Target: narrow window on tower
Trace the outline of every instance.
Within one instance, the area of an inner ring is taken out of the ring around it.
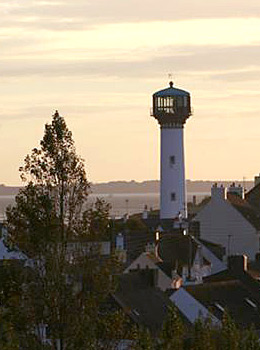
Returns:
[[[174,167],[173,166],[175,163],[175,156],[170,156],[169,161],[170,167]]]
[[[176,199],[176,194],[177,193],[173,192],[171,194],[171,201],[175,201]]]

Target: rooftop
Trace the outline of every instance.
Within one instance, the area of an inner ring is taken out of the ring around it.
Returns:
[[[162,97],[179,96],[189,96],[190,94],[186,91],[179,89],[173,87],[173,83],[171,81],[170,83],[170,87],[159,91],[153,94],[153,97]]]
[[[155,270],[140,270],[125,274],[120,276],[119,287],[114,296],[117,302],[130,317],[135,322],[143,326],[148,327],[153,334],[157,333],[161,328],[164,320],[167,313],[168,307],[172,303],[164,293],[154,286]]]
[[[221,273],[222,274],[218,274],[219,280],[211,280],[210,282],[206,282],[200,285],[189,286],[185,287],[186,291],[190,293],[193,297],[206,307],[209,308],[214,315],[221,320],[222,319],[224,310],[225,310],[229,313],[236,323],[242,326],[248,326],[252,324],[258,329],[260,329],[260,300],[252,290],[250,285],[239,279],[230,275]],[[219,276],[222,275],[222,280]]]
[[[228,201],[241,213],[246,220],[250,222],[252,226],[253,226],[258,230],[260,230],[260,211],[249,203],[248,201],[235,194],[228,193],[227,196]]]

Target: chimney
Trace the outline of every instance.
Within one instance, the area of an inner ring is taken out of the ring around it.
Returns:
[[[226,200],[227,198],[227,190],[222,184],[219,188],[216,182],[212,187],[211,190],[211,199],[214,201],[219,201]]]
[[[228,193],[230,193],[236,195],[237,195],[243,199],[245,198],[245,193],[244,189],[241,185],[235,186],[237,185],[233,182],[229,187],[228,189]]]
[[[228,269],[232,272],[236,274],[240,274],[247,271],[248,259],[249,258],[245,255],[234,255],[228,257]]]
[[[255,186],[259,184],[260,182],[260,174],[254,177],[254,184]]]

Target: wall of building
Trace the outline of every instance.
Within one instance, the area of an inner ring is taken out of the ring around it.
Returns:
[[[149,253],[142,253],[137,259],[132,262],[130,266],[127,267],[124,271],[124,273],[128,273],[132,270],[141,269],[146,269],[146,268],[158,270],[158,279],[157,284],[158,282],[158,287],[163,291],[164,291],[169,288],[171,288],[172,279],[163,272],[155,263],[149,256]]]
[[[226,250],[226,255],[239,254],[246,254],[250,259],[254,260],[256,254],[259,250],[259,235],[256,230],[242,215],[239,211],[234,208],[228,200],[220,196],[217,198],[212,198],[210,202],[198,213],[194,220],[199,221],[200,223],[200,237],[205,240],[214,243],[222,245]]]

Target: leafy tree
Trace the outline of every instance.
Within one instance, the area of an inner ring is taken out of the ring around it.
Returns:
[[[160,336],[160,349],[165,350],[181,350],[183,349],[184,339],[184,327],[182,322],[178,314],[177,308],[174,306],[170,306],[172,307],[169,307],[167,316],[162,328],[162,330]]]
[[[259,336],[257,334],[254,328],[255,327],[250,327],[250,328],[245,330],[242,335],[242,339],[240,343],[240,350],[260,350]]]
[[[156,343],[154,339],[152,339],[151,335],[148,329],[136,326],[133,330],[133,346],[130,348],[133,350],[151,350],[155,349]]]
[[[109,218],[109,212],[111,208],[111,205],[101,198],[97,198],[97,199],[93,206],[92,206],[85,211],[83,215],[82,227],[79,233],[84,235],[87,234],[90,238],[94,240],[102,238],[103,239],[111,239],[111,232],[110,228],[111,224]]]
[[[97,327],[99,316],[99,306],[113,289],[113,281],[111,277],[111,270],[116,268],[114,259],[102,263],[100,255],[100,244],[96,242],[107,236],[109,206],[103,201],[98,199],[93,208],[88,208],[86,204],[90,186],[86,176],[83,160],[77,155],[71,133],[68,129],[64,120],[56,110],[50,125],[46,124],[43,138],[40,143],[40,147],[33,149],[31,154],[26,156],[24,166],[20,168],[21,176],[26,185],[16,197],[15,205],[7,209],[7,218],[6,225],[8,230],[7,243],[10,247],[21,250],[29,257],[16,282],[22,279],[19,291],[16,295],[19,302],[13,302],[13,293],[8,299],[9,306],[16,314],[20,315],[17,320],[11,319],[22,349],[50,348],[49,344],[43,342],[47,324],[50,331],[48,337],[52,342],[52,349],[56,348],[58,339],[60,350],[95,348],[97,340]],[[9,288],[6,284],[2,290]]]
[[[221,345],[221,349],[226,350],[230,350],[230,349],[234,350],[238,350],[241,339],[241,334],[238,329],[238,328],[229,315],[226,311],[223,316],[222,323],[222,327],[220,333]]]
[[[212,350],[216,349],[216,337],[217,329],[213,327],[212,323],[211,323],[210,319],[206,320],[202,320],[200,317],[199,319],[197,319],[193,328],[192,345],[192,350]]]

